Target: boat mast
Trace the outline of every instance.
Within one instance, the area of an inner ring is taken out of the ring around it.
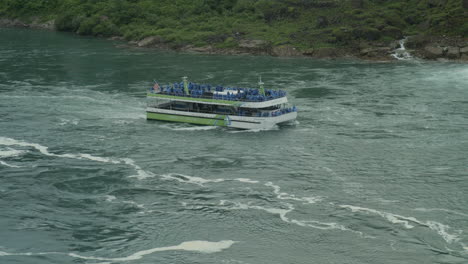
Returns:
[[[181,79],[183,79],[184,91],[186,95],[189,95],[188,82],[188,81],[186,76],[185,76]]]
[[[259,91],[261,95],[265,95],[264,84],[261,79],[261,76],[259,76],[259,81],[258,83],[259,87]]]

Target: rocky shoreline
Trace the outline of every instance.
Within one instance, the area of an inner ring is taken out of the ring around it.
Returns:
[[[281,57],[299,57],[322,58],[356,58],[371,61],[392,61],[398,59],[398,50],[403,50],[412,56],[420,59],[431,60],[444,60],[468,62],[468,38],[441,36],[433,36],[422,35],[418,36],[411,36],[406,39],[403,47],[401,41],[395,41],[389,44],[376,41],[374,42],[361,42],[343,47],[328,47],[304,50],[300,50],[289,44],[277,46],[273,46],[264,40],[254,39],[239,39],[237,48],[218,48],[210,45],[201,47],[197,47],[192,45],[179,46],[175,46],[158,36],[151,36],[138,41],[130,41],[124,46],[143,48],[152,48],[209,54],[215,54],[236,55],[240,54],[261,55],[267,55]],[[15,27],[50,30],[56,30],[54,20],[43,22],[36,18],[31,19],[29,23],[16,19],[0,18],[0,27]],[[119,35],[108,39],[124,41]]]
[[[364,60],[377,61],[389,61],[398,60],[399,55],[397,50],[402,50],[414,57],[427,60],[437,60],[468,61],[468,39],[452,37],[418,36],[411,36],[406,39],[403,47],[401,41],[395,41],[389,44],[377,42],[371,42],[361,43],[353,46],[341,47],[337,48],[331,47],[315,49],[300,50],[291,45],[271,46],[266,42],[262,40],[253,40],[245,39],[239,40],[238,47],[225,49],[212,46],[197,47],[190,45],[178,47],[173,47],[158,36],[152,36],[139,41],[132,41],[128,42],[128,46],[143,48],[147,48],[170,49],[185,52],[193,52],[211,54],[220,54],[233,55],[240,54],[267,55],[281,57],[300,57],[323,58],[356,58]],[[114,37],[113,40],[124,40],[119,37]]]
[[[54,19],[49,21],[43,22],[37,18],[32,18],[30,22],[27,22],[17,19],[0,18],[0,27],[11,27],[28,28],[37,29],[52,30],[56,30],[55,23]]]

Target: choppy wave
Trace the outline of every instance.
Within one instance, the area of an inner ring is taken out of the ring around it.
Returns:
[[[228,181],[236,181],[240,182],[254,184],[259,182],[257,181],[246,178],[242,178],[226,179],[222,178],[212,179],[207,179],[200,177],[186,175],[182,174],[174,173],[167,173],[169,174],[164,174],[160,175],[161,178],[165,180],[174,180],[183,183],[196,184],[194,185],[204,186],[204,184],[209,183],[218,183]]]
[[[289,203],[283,203],[288,209],[281,208],[267,207],[234,201],[220,200],[218,206],[223,209],[228,210],[247,210],[251,209],[264,211],[273,214],[278,215],[282,221],[304,227],[308,227],[325,230],[334,229],[345,231],[350,231],[358,234],[364,236],[362,232],[356,231],[334,222],[322,222],[314,220],[302,220],[292,219],[286,216],[289,213],[295,210],[295,207]],[[228,181],[237,181],[245,183],[254,184],[259,183],[258,181],[254,181],[250,179],[241,178],[231,179],[225,179],[221,178],[215,179],[206,179],[204,178],[172,173],[170,174],[162,175],[163,179],[171,180],[175,180],[179,182],[203,186],[208,183],[218,183]],[[263,185],[265,186],[273,188],[273,192],[278,200],[289,200],[301,202],[307,204],[311,204],[322,201],[322,197],[299,197],[295,195],[284,192],[281,192],[281,187],[270,182],[268,182]],[[186,207],[190,207],[192,209],[200,209],[204,207],[189,206],[185,201],[181,204]]]
[[[314,220],[299,220],[290,218],[285,215],[295,210],[293,204],[285,203],[288,209],[267,207],[256,205],[247,204],[235,201],[221,200],[219,204],[223,209],[228,210],[247,210],[251,209],[264,211],[274,215],[278,215],[280,219],[284,222],[297,225],[303,227],[310,227],[316,229],[326,230],[335,229],[344,231],[348,231],[352,232],[357,233],[362,236],[364,236],[362,232],[352,230],[340,224],[332,222],[322,222]],[[227,206],[230,204],[232,206]]]
[[[0,149],[0,158],[7,158],[19,156],[27,152],[23,150],[19,150],[10,148],[5,148],[7,149]],[[0,160],[0,164],[11,168],[21,168],[21,166],[13,165],[6,162],[2,160]]]
[[[0,149],[0,158],[12,157],[21,155],[25,153],[27,151],[21,150],[20,150],[9,148],[5,148],[7,149]]]
[[[156,252],[171,251],[188,251],[202,253],[216,253],[229,248],[237,241],[228,240],[224,240],[215,242],[196,240],[197,241],[187,241],[175,246],[161,247],[154,248],[146,250],[139,251],[125,257],[109,258],[105,257],[87,256],[82,255],[75,253],[51,252],[40,252],[36,253],[32,252],[20,253],[12,253],[0,251],[0,256],[30,256],[53,255],[66,255],[75,258],[87,260],[109,261],[116,262],[131,261],[138,260],[147,255],[152,254]]]
[[[267,182],[264,186],[272,187],[278,199],[283,200],[293,200],[311,204],[322,201],[323,197],[297,197],[296,195],[283,192],[281,192],[280,186],[276,185],[271,182]]]
[[[442,237],[446,242],[450,244],[459,241],[462,230],[454,230],[450,226],[446,225],[433,221],[428,221],[424,222],[419,220],[414,217],[409,217],[391,213],[381,211],[373,209],[355,206],[349,205],[340,205],[341,208],[349,209],[353,212],[362,212],[374,214],[378,215],[384,218],[390,222],[396,224],[402,224],[405,228],[409,229],[413,228],[417,225],[426,227],[434,231]],[[451,229],[453,233],[448,233]]]
[[[457,215],[468,217],[468,214],[462,213],[457,211],[441,208],[416,208],[413,210],[417,211],[428,212],[437,211],[441,211]]]
[[[134,177],[140,178],[145,179],[143,178],[151,177],[153,174],[144,170],[139,166],[135,164],[134,160],[127,158],[118,159],[103,157],[96,156],[84,153],[72,154],[73,153],[59,154],[55,154],[48,151],[48,147],[39,144],[26,142],[4,137],[0,137],[0,145],[8,146],[12,146],[31,147],[37,150],[41,153],[47,156],[62,158],[66,158],[84,160],[88,160],[105,163],[118,164],[124,164],[128,165],[134,169],[138,173]]]
[[[20,167],[22,166],[12,165],[0,160],[0,164],[6,166],[6,167],[17,168],[22,168]]]
[[[78,119],[70,119],[60,118],[60,120],[59,125],[63,126],[68,125],[78,125],[79,121]]]

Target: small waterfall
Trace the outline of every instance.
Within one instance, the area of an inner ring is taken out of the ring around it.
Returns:
[[[409,60],[413,58],[410,54],[406,49],[405,46],[405,42],[407,41],[407,37],[404,38],[399,41],[400,47],[397,49],[395,49],[393,54],[390,55],[398,60]]]

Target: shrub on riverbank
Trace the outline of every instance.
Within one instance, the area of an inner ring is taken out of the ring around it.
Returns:
[[[191,45],[198,46],[210,45],[229,48],[238,46],[241,39],[261,39],[274,46],[291,45],[306,50],[310,48],[357,45],[363,41],[374,42],[389,42],[408,34],[457,35],[468,37],[466,18],[467,9],[463,7],[464,0],[394,0],[390,1],[378,0],[213,0],[99,0],[2,0],[0,4],[0,16],[12,18],[30,19],[33,17],[45,20],[54,19],[58,30],[75,32],[84,35],[109,36],[122,36],[129,40],[140,40],[149,36],[157,36],[164,42],[177,46]]]

